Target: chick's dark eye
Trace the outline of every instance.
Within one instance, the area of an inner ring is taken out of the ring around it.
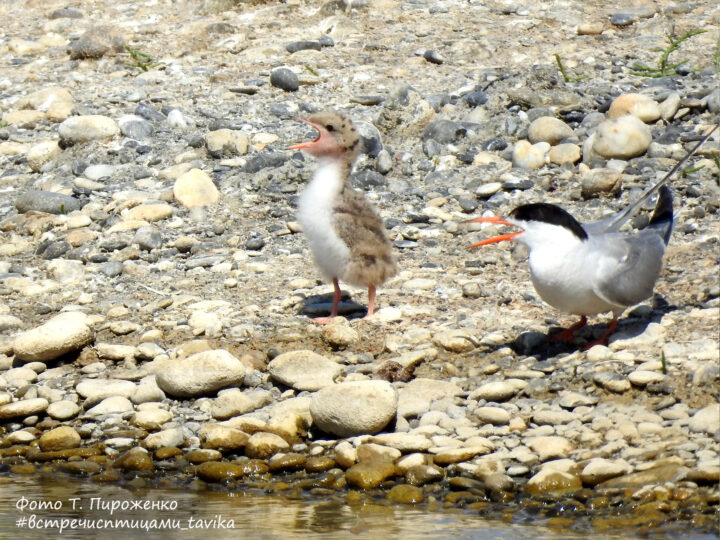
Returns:
[[[326,127],[326,129],[330,132],[331,132],[335,131],[335,127],[333,125],[329,124]]]

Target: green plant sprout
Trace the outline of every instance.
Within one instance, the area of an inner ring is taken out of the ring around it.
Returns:
[[[669,64],[669,58],[670,54],[678,50],[683,42],[694,36],[707,32],[706,30],[691,30],[678,37],[675,36],[671,33],[666,36],[669,42],[668,47],[664,48],[656,47],[653,51],[662,53],[658,61],[658,67],[655,68],[636,61],[633,65],[632,75],[656,78],[671,76],[677,73],[677,68],[688,62],[688,58],[674,64]]]
[[[125,46],[125,50],[129,53],[134,62],[124,64],[129,67],[134,67],[146,72],[151,69],[164,65],[164,62],[158,62],[150,55],[133,48]]]
[[[310,73],[315,76],[318,76],[318,72],[313,68],[310,66],[306,64],[304,66],[306,70]]]
[[[702,169],[706,166],[702,165],[699,165],[701,166],[682,169],[681,174],[683,178],[687,178],[689,175]]]
[[[714,68],[716,72],[720,73],[720,36],[719,34],[718,39],[713,54],[713,62]]]
[[[573,77],[569,75],[564,67],[558,54],[554,54],[555,59],[559,70],[565,82],[578,82],[587,78],[587,76]]]

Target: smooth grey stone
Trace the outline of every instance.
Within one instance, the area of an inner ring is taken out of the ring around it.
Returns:
[[[256,250],[254,251],[260,250],[266,245],[264,237],[257,236],[251,238],[246,241],[245,245],[245,249],[250,250]]]
[[[160,231],[157,227],[151,226],[144,226],[137,229],[132,242],[138,244],[141,249],[149,251],[160,248],[162,245],[162,236]]]
[[[298,77],[290,68],[281,67],[275,69],[271,72],[270,81],[271,85],[284,90],[293,92],[299,90],[299,82]]]
[[[467,130],[462,126],[456,122],[444,119],[440,119],[430,123],[424,129],[422,135],[422,140],[424,141],[432,139],[442,144],[446,144],[455,142],[467,134]]]
[[[110,278],[115,277],[121,274],[123,270],[123,263],[116,261],[112,261],[110,262],[102,263],[99,268],[101,273]]]
[[[25,192],[18,197],[15,203],[15,207],[19,213],[24,213],[30,211],[39,211],[57,215],[62,214],[66,214],[76,210],[80,210],[88,202],[66,195],[42,190]]]
[[[286,46],[286,50],[291,54],[299,51],[306,50],[321,50],[322,44],[317,40],[304,40],[300,41],[291,43]]]
[[[363,153],[367,154],[369,157],[376,158],[383,148],[382,138],[380,133],[375,126],[369,123],[359,121],[361,122],[355,122],[355,126],[363,141]]]
[[[144,140],[150,138],[154,131],[153,126],[146,119],[139,117],[134,118],[121,118],[119,122],[118,122],[122,135],[131,139],[140,140]]]

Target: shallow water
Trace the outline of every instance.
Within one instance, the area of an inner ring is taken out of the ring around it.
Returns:
[[[0,476],[0,538],[48,538],[59,537],[71,539],[101,538],[106,539],[135,537],[164,539],[213,538],[271,539],[316,538],[322,539],[355,538],[379,540],[402,539],[544,539],[579,539],[587,536],[552,530],[540,524],[514,524],[484,520],[475,512],[459,510],[429,510],[400,505],[366,504],[349,504],[319,499],[293,499],[258,493],[172,490],[155,488],[138,490],[71,479]],[[593,533],[594,538],[630,538],[636,535],[630,534],[605,535]],[[689,534],[684,539],[709,540],[715,536]]]
[[[558,535],[542,527],[521,526],[487,521],[469,512],[457,511],[427,511],[399,505],[358,504],[354,505],[318,500],[293,500],[277,496],[245,493],[197,492],[158,489],[132,490],[87,482],[29,477],[0,477],[0,538],[44,538],[61,536],[65,538],[124,538],[131,537],[156,538],[198,538],[210,535],[216,538],[270,539],[279,538],[369,538],[386,540],[396,538],[481,538],[485,539],[578,538],[570,535]],[[133,501],[148,508],[128,508]],[[152,520],[156,520],[156,527],[168,525],[167,529],[152,529]],[[77,520],[75,530],[71,528],[73,519]]]

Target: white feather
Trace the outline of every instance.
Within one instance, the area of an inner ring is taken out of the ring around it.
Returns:
[[[348,263],[350,254],[349,248],[337,235],[332,224],[335,202],[344,185],[344,180],[341,175],[341,164],[336,160],[324,160],[316,171],[307,187],[300,196],[298,207],[298,217],[308,241],[316,263],[327,279],[342,278]]]

